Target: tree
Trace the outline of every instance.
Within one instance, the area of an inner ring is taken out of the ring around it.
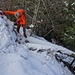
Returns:
[[[75,10],[74,6],[75,8],[75,4],[74,0],[69,1],[65,2],[68,4],[66,7],[65,13],[67,13],[67,20],[66,18],[67,24],[65,28],[65,31],[63,40],[64,42],[64,46],[74,51],[75,51]]]

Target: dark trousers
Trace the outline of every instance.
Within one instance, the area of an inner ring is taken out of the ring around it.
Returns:
[[[26,34],[26,28],[22,26],[23,28],[23,33],[25,37],[27,37]],[[20,27],[22,25],[18,24],[17,29],[18,34],[19,33]]]

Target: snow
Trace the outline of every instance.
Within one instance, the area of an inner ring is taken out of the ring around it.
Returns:
[[[23,43],[19,44],[16,42],[15,41],[17,37],[14,31],[13,30],[13,22],[12,22],[3,15],[4,16],[0,17],[0,75],[74,75],[67,69],[69,68],[65,67],[56,61],[55,56],[54,56],[57,51],[60,50],[65,53],[71,54],[74,53],[75,55],[75,53],[61,46],[56,45],[49,42],[44,39],[39,37],[38,39],[38,37],[34,38],[36,37],[32,37],[28,35],[27,34],[27,39],[25,40],[29,40],[29,43]],[[43,52],[39,52],[39,50],[43,50]],[[32,50],[33,48],[34,50],[33,52]],[[51,52],[48,54],[46,53]],[[31,48],[31,51],[30,49]]]
[[[34,28],[34,25],[32,24],[28,27]]]

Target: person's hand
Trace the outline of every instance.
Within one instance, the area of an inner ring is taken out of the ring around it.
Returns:
[[[18,22],[14,22],[14,25],[18,25],[20,23]]]
[[[4,12],[0,11],[0,15],[4,15]]]
[[[14,25],[17,26],[17,22],[14,22]]]
[[[16,23],[19,24],[20,22],[20,20],[16,20]]]

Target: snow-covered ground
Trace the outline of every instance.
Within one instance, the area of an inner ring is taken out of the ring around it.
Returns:
[[[15,41],[17,37],[14,31],[13,30],[13,22],[11,22],[8,18],[7,20],[6,16],[4,16],[2,17],[4,18],[0,17],[0,75],[73,75],[68,69],[68,68],[63,66],[63,63],[62,65],[56,61],[55,56],[54,56],[57,51],[60,50],[64,53],[71,54],[73,53],[74,55],[75,53],[67,49],[62,47],[63,46],[58,46],[51,43],[47,41],[42,38],[39,37],[39,38],[32,37],[28,35],[27,34],[27,39],[25,40],[29,40],[29,43],[24,43],[18,44],[18,42],[15,42]],[[24,40],[25,39],[21,40],[24,41]],[[28,34],[28,29],[27,32]]]

